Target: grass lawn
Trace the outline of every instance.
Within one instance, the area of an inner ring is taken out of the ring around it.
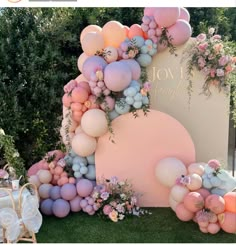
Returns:
[[[153,208],[148,210],[152,211],[152,215],[148,215],[141,217],[130,217],[118,223],[113,223],[112,221],[104,220],[96,215],[90,216],[82,212],[71,214],[65,218],[61,219],[51,216],[44,216],[43,224],[37,236],[38,243],[236,243],[236,235],[227,233],[221,230],[217,235],[205,234],[199,231],[198,225],[193,222],[183,222],[178,219],[173,211],[169,208]]]

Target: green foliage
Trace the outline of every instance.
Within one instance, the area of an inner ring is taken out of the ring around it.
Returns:
[[[26,176],[26,173],[23,160],[20,156],[18,152],[15,148],[15,143],[13,137],[9,135],[6,135],[2,129],[0,127],[0,149],[3,153],[3,158],[7,164],[15,170],[16,177],[18,178],[21,176],[23,176],[24,180]]]

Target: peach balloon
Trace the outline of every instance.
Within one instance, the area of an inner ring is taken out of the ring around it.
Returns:
[[[82,30],[80,37],[80,42],[82,43],[83,38],[84,38],[87,33],[92,32],[100,33],[102,32],[102,28],[100,26],[94,25],[90,25],[86,27]]]
[[[190,15],[187,9],[182,7],[180,9],[180,14],[179,19],[182,19],[188,22],[190,21]]]
[[[208,196],[205,200],[205,208],[207,208],[216,214],[219,214],[224,212],[225,208],[225,202],[223,198],[224,197],[219,196],[215,194],[212,194]]]
[[[164,158],[157,163],[155,170],[156,177],[159,182],[163,185],[167,187],[171,187],[174,186],[177,178],[182,175],[186,175],[187,171],[185,166],[179,159],[175,158]],[[171,172],[170,170],[171,168]]]
[[[176,207],[176,214],[178,218],[182,221],[189,221],[193,219],[194,215],[194,213],[185,208],[184,204],[183,203],[179,203]]]
[[[78,87],[84,88],[90,95],[91,92],[90,87],[88,82],[86,81],[80,81],[78,85]]]
[[[223,198],[225,202],[225,210],[233,213],[236,213],[236,192],[230,192],[226,193],[223,197]]]
[[[118,53],[117,49],[111,46],[109,46],[105,48],[104,51],[105,57],[104,57],[107,63],[110,63],[116,61],[118,58]]]
[[[220,231],[220,227],[219,223],[210,223],[207,228],[207,231],[211,234],[215,234],[219,232]]]
[[[188,172],[189,174],[193,174],[194,173],[200,175],[198,176],[202,176],[204,172],[204,166],[200,163],[193,163],[189,165],[188,168]]]
[[[178,19],[174,25],[168,28],[168,32],[167,34],[169,38],[171,43],[176,46],[182,45],[183,44],[188,41],[192,34],[192,29],[190,25],[187,21],[180,19]]]
[[[77,61],[77,66],[80,72],[82,72],[82,68],[83,64],[85,61],[89,56],[84,52],[79,56],[79,57]]]
[[[76,181],[74,177],[69,177],[69,183],[74,184],[76,183]]]
[[[208,231],[206,227],[199,227],[200,231],[204,233],[208,233]]]
[[[28,182],[33,184],[37,187],[38,187],[42,184],[41,183],[38,176],[36,175],[32,175],[28,178]]]
[[[60,166],[56,166],[54,170],[54,173],[57,175],[61,175],[63,171],[63,168]]]
[[[126,31],[121,23],[117,21],[109,21],[103,26],[102,30],[102,34],[104,38],[105,43],[105,47],[112,46],[116,48],[118,48],[123,41],[125,40],[126,36]]]
[[[75,102],[71,103],[71,109],[74,111],[81,111],[82,109],[82,104],[78,102]]]
[[[50,183],[52,179],[52,175],[50,171],[48,170],[40,170],[38,176],[40,182],[44,184],[46,184]]]
[[[128,33],[128,38],[131,39],[136,36],[139,36],[143,37],[144,35],[143,31],[140,25],[136,24],[133,24],[130,28],[129,32]]]
[[[218,217],[219,222],[220,226],[225,232],[232,233],[236,233],[236,214],[234,213],[233,213],[226,211],[226,212],[219,214]]]
[[[185,196],[189,193],[189,189],[186,187],[182,185],[175,185],[171,188],[170,195],[172,198],[174,200],[179,203],[182,202],[183,202]]]
[[[81,122],[81,126],[84,132],[88,135],[94,137],[99,137],[105,134],[108,130],[108,125],[105,112],[99,109],[91,109],[84,113],[84,114],[82,117]]]
[[[86,89],[85,89],[81,87],[78,87],[74,88],[71,95],[73,103],[74,102],[84,103],[87,99],[88,99],[89,95]]]
[[[60,179],[61,185],[63,185],[69,182],[69,181],[68,177],[64,176],[63,175]]]
[[[84,132],[81,127],[80,125],[76,128],[75,133],[76,134],[83,133]]]
[[[128,26],[124,25],[123,28],[125,29],[126,33],[126,37],[128,37],[128,35],[130,28]]]
[[[75,79],[78,84],[83,81],[87,81],[86,82],[88,81],[83,74],[81,74],[77,77],[75,78],[77,79]]]
[[[200,176],[197,174],[193,173],[193,174],[188,175],[190,178],[190,183],[186,185],[189,190],[194,191],[200,189],[202,186],[202,180],[201,176]]]
[[[202,195],[196,192],[189,192],[184,198],[184,204],[185,208],[186,208],[190,211],[192,212],[196,212],[200,210],[204,207],[204,198],[201,196]]]
[[[180,8],[178,7],[157,7],[154,12],[154,18],[159,27],[167,27],[172,26],[176,22],[180,15]]]
[[[69,133],[70,133],[74,132],[78,125],[78,123],[76,121],[72,120],[71,121],[69,125],[69,129],[68,127]]]
[[[169,204],[171,208],[175,213],[176,210],[176,206],[180,203],[178,202],[171,197],[171,194],[169,197]]]
[[[73,111],[72,115],[72,119],[79,123],[80,123],[82,115],[82,112],[80,111]]]
[[[104,40],[103,36],[99,33],[93,32],[88,32],[84,37],[81,43],[82,44],[82,48],[85,54],[89,56],[95,55],[98,52],[102,52],[105,46],[104,45]]]
[[[97,142],[95,138],[87,135],[84,133],[78,133],[80,134],[76,134],[72,140],[72,141],[71,145],[74,152],[79,155],[83,157],[86,157],[93,154],[95,151],[97,146]]]

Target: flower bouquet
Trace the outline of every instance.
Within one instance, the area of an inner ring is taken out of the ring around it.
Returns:
[[[194,67],[195,67],[204,74],[206,79],[203,88],[203,93],[208,96],[211,94],[210,90],[210,86],[213,85],[219,88],[219,90],[223,89],[228,90],[229,81],[229,77],[230,73],[234,72],[235,70],[236,57],[231,56],[230,48],[224,45],[220,35],[214,34],[215,30],[214,28],[210,28],[207,34],[203,33],[199,34],[196,38],[196,42],[188,49],[188,54],[190,54],[191,58],[188,63],[188,72],[189,78],[192,76],[192,71]],[[189,79],[190,83],[189,88],[191,91],[192,87],[191,79]]]
[[[117,177],[112,177],[109,179],[102,178],[100,182],[94,189],[92,196],[95,201],[95,203],[99,209],[99,214],[103,217],[107,218],[113,221],[113,222],[117,222],[124,219],[128,215],[133,215],[138,216],[149,213],[147,210],[140,209],[137,205],[138,200],[137,196],[133,190],[131,184],[127,181],[119,181]]]

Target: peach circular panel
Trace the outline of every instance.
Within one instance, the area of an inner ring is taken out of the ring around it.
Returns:
[[[102,176],[108,178],[112,176],[116,176],[121,180],[128,179],[132,183],[134,190],[143,195],[139,200],[139,205],[143,207],[169,207],[169,193],[170,189],[161,185],[157,180],[155,176],[155,167],[159,160],[168,157],[175,157],[181,160],[186,166],[195,161],[195,150],[193,142],[187,130],[174,118],[164,113],[152,109],[145,117],[142,111],[139,111],[139,117],[135,118],[131,113],[119,116],[112,123],[112,127],[114,131],[114,136],[115,144],[109,140],[110,132],[99,138],[95,156],[96,164],[96,175],[98,179]]]

